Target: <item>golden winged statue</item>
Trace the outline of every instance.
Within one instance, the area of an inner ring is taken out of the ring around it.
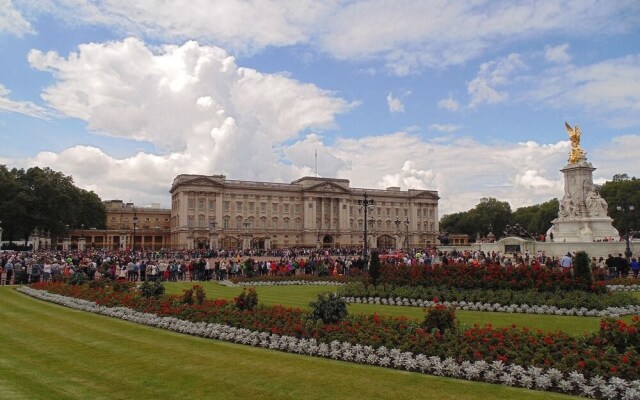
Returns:
[[[569,157],[568,162],[571,163],[577,163],[581,158],[585,158],[586,154],[580,146],[581,131],[578,125],[572,128],[566,121],[565,123],[565,127],[569,135],[572,147]]]

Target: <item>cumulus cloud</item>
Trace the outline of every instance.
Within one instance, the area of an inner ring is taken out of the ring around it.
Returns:
[[[473,108],[484,103],[490,104],[504,102],[508,97],[508,93],[499,91],[497,88],[507,85],[510,81],[511,75],[520,69],[527,69],[526,65],[522,60],[519,54],[513,53],[503,58],[481,64],[478,74],[472,81],[468,83],[468,92],[470,96],[470,100],[469,107]]]
[[[404,110],[404,105],[401,99],[392,95],[392,93],[389,93],[387,97],[387,102],[389,109],[390,113],[402,113],[406,110]]]
[[[11,91],[1,84],[0,85],[0,111],[17,113],[32,117],[41,118],[46,118],[52,115],[50,111],[29,101],[16,101],[9,98]]]
[[[134,191],[142,198],[158,196],[158,189],[165,193],[174,177],[179,173],[228,174],[231,179],[286,180],[296,179],[299,171],[280,160],[283,144],[291,141],[296,142],[303,131],[310,129],[318,131],[334,126],[336,114],[348,111],[351,105],[314,85],[299,82],[281,74],[264,74],[252,69],[237,66],[234,59],[220,48],[204,46],[192,41],[180,46],[164,46],[153,50],[137,39],[130,38],[119,42],[83,44],[77,52],[64,57],[54,52],[45,53],[35,50],[28,55],[33,68],[51,72],[56,82],[44,90],[43,97],[49,105],[63,115],[84,120],[90,129],[99,134],[150,142],[162,151],[159,155],[140,153],[125,159],[116,159],[95,148],[77,146],[58,154],[42,152],[30,164],[52,166],[76,177],[78,184],[100,185],[103,197],[121,196],[123,192]],[[134,182],[147,178],[148,182],[139,185]]]
[[[27,34],[31,34],[35,32],[29,21],[26,20],[20,12],[15,7],[11,0],[0,0],[0,35],[5,34],[9,34],[21,37]]]
[[[565,64],[571,61],[571,56],[568,54],[569,44],[567,43],[553,47],[547,46],[545,48],[545,58],[548,62],[560,64]]]
[[[350,179],[354,187],[371,187],[383,189],[392,186],[399,186],[404,189],[437,189],[441,198],[440,209],[441,214],[469,209],[478,203],[480,198],[489,196],[509,201],[513,207],[535,204],[563,194],[560,170],[565,164],[570,145],[567,140],[551,144],[540,144],[535,142],[517,143],[485,143],[468,138],[453,138],[449,140],[427,140],[405,132],[397,132],[376,137],[346,138],[338,140],[333,147],[335,156],[350,160],[349,166],[339,171],[339,177]]]

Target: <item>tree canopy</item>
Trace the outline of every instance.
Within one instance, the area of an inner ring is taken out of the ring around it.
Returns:
[[[626,174],[618,174],[614,175],[612,180],[606,182],[598,188],[599,193],[603,199],[605,199],[608,205],[608,215],[614,220],[613,225],[622,235],[626,233],[627,227],[630,230],[640,230],[640,180],[634,177],[630,177]],[[635,206],[635,211],[629,211],[629,206]],[[619,211],[617,208],[619,206],[623,209]]]
[[[507,202],[499,201],[493,198],[482,198],[475,207],[467,211],[444,215],[440,223],[441,229],[455,234],[467,234],[472,239],[478,234],[486,237],[490,226],[497,238],[501,236],[506,225],[518,224],[532,234],[544,235],[551,226],[551,221],[558,216],[559,200],[555,198],[540,204],[518,208],[513,213]],[[613,179],[597,187],[600,196],[608,203],[608,216],[613,219],[613,225],[623,236],[627,230],[634,231],[640,230],[640,180],[625,173],[613,175]],[[636,210],[629,210],[629,206],[634,206]],[[618,205],[623,210],[617,210]]]
[[[74,186],[73,178],[47,168],[32,167],[27,170],[14,168],[10,170],[4,165],[0,165],[0,218],[2,224],[3,231],[2,240],[14,241],[27,240],[30,233],[36,228],[50,232],[52,236],[58,236],[64,233],[66,224],[72,229],[77,229],[83,224],[88,229],[94,227],[103,230],[106,222],[106,211],[101,199],[92,191],[87,191]]]

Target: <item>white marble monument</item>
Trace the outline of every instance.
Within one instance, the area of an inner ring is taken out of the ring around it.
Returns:
[[[607,214],[607,203],[597,192],[594,187],[592,175],[595,168],[586,160],[586,154],[580,147],[580,129],[577,125],[573,128],[566,123],[564,123],[572,143],[572,149],[566,166],[561,170],[564,175],[564,196],[560,201],[558,217],[552,221],[552,226],[547,232],[547,241],[567,243],[619,240],[619,233],[612,225],[612,220]]]

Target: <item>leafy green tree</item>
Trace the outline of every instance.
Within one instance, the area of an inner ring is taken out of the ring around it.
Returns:
[[[628,174],[616,174],[611,181],[606,182],[597,188],[602,198],[605,199],[608,205],[608,215],[614,220],[613,225],[621,234],[625,234],[627,229],[632,230],[640,230],[640,179],[633,177],[629,178]],[[630,212],[627,208],[632,205],[636,208]],[[621,206],[623,210],[617,210],[617,206]]]
[[[106,211],[101,200],[95,193],[80,189],[75,186],[71,177],[47,168],[34,167],[27,170],[14,168],[10,170],[4,165],[0,165],[0,217],[3,229],[3,239],[11,241],[27,241],[30,234],[36,227],[41,230],[50,232],[53,237],[60,237],[64,232],[67,224],[73,229],[77,229],[83,224],[88,229],[92,227],[104,229],[106,221]]]
[[[508,202],[500,201],[494,198],[482,198],[478,204],[471,210],[444,216],[440,223],[441,229],[451,233],[464,234],[474,237],[479,233],[484,236],[491,230],[499,236],[499,232],[502,232],[506,226],[512,222],[512,215],[511,208]]]
[[[553,199],[546,202],[536,205],[518,208],[513,214],[513,220],[532,234],[544,234],[551,226],[551,221],[557,217],[559,207],[559,203],[558,199]]]

